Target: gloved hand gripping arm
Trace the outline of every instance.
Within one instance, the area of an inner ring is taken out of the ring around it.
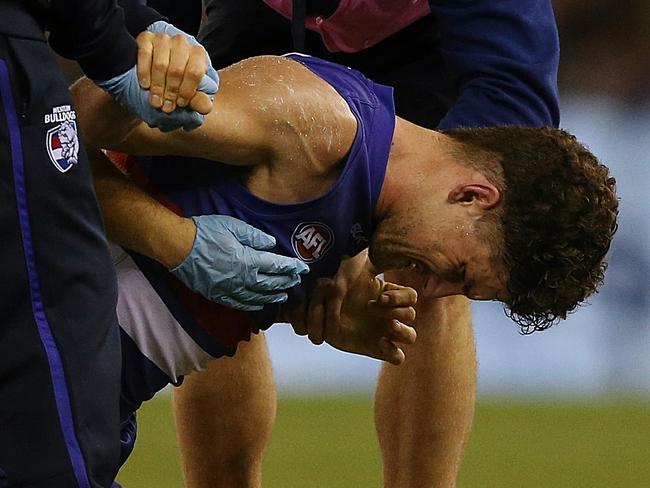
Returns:
[[[203,123],[204,117],[212,108],[212,99],[219,87],[219,77],[214,69],[206,52],[194,37],[184,33],[170,24],[159,20],[150,25],[147,30],[137,37],[138,49],[138,63],[125,72],[105,81],[95,80],[96,84],[113,96],[118,102],[149,125],[166,132],[182,127],[185,131],[195,129]]]
[[[274,254],[268,251],[276,244],[272,237],[241,221],[227,216],[213,215],[196,217],[192,219],[181,217],[162,205],[125,177],[108,161],[102,151],[89,151],[98,199],[102,209],[108,236],[113,242],[157,261],[165,266],[191,289],[220,304],[242,310],[260,310],[265,304],[286,301],[286,290],[300,282],[300,274],[308,271],[307,265],[297,259]]]
[[[264,304],[285,302],[288,297],[285,290],[301,283],[300,274],[310,271],[308,266],[300,260],[267,252],[275,247],[276,242],[273,237],[235,218],[219,215],[205,215],[192,218],[196,226],[196,237],[191,251],[181,264],[169,270],[191,289],[216,302],[240,310],[261,310]]]
[[[210,98],[218,90],[218,79],[206,53],[194,38],[183,33],[161,20],[161,16],[155,11],[142,4],[131,5],[127,10],[127,18],[113,0],[51,0],[49,10],[50,45],[61,56],[78,61],[85,74],[97,82],[123,105],[150,125],[167,131],[182,127],[188,130],[198,127],[203,122],[203,115],[210,111],[212,104]],[[189,109],[179,110],[170,115],[158,109],[164,105],[163,101],[152,106],[148,103],[149,93],[138,84],[136,63],[147,67],[147,57],[155,87],[160,86],[162,79],[170,87],[163,92],[175,101],[176,86],[188,96],[198,89],[205,97],[199,97],[195,103],[188,97]],[[146,50],[150,40],[158,36],[162,39],[160,52]],[[138,44],[131,36],[138,36]],[[148,25],[146,32],[140,32]]]

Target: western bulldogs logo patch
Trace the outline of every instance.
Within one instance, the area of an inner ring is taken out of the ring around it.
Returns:
[[[325,224],[318,222],[305,222],[298,225],[292,234],[291,240],[293,249],[297,257],[307,263],[311,263],[320,260],[327,251],[331,248],[334,243],[334,235],[331,229]]]
[[[60,124],[48,130],[46,136],[46,148],[51,161],[58,170],[64,173],[78,163],[79,143],[78,133],[75,119],[76,115],[69,105],[58,107],[54,107],[52,114],[45,114],[45,123],[61,122]]]

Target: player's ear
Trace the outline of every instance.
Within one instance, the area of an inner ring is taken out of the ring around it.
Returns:
[[[480,215],[484,212],[496,206],[501,199],[500,192],[494,185],[486,181],[468,184],[464,183],[458,185],[451,190],[448,195],[448,202],[454,204],[460,204],[466,206],[470,212]]]

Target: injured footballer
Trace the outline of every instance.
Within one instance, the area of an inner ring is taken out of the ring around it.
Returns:
[[[221,71],[221,85],[212,111],[198,130],[161,133],[131,116],[90,83],[78,82],[73,91],[80,102],[79,121],[90,145],[129,154],[111,157],[121,173],[96,152],[96,185],[110,239],[124,249],[117,265],[119,288],[118,316],[122,327],[124,367],[123,420],[167,383],[179,383],[184,375],[204,368],[208,360],[235,353],[238,342],[276,322],[291,322],[298,333],[306,333],[312,320],[319,322],[316,333],[336,348],[400,364],[404,359],[401,346],[417,340],[413,324],[426,321],[434,299],[456,294],[479,300],[499,300],[525,333],[550,327],[596,291],[603,278],[604,258],[616,228],[617,200],[609,171],[573,136],[559,129],[504,127],[433,132],[396,117],[391,89],[372,82],[356,71],[312,57],[294,55],[250,58]],[[209,263],[197,243],[209,242],[209,214],[231,215],[265,231],[277,240],[273,252],[299,258],[309,264],[310,272],[298,278],[285,303],[269,304],[260,312],[240,312],[212,303],[183,284],[202,279],[201,268]],[[317,315],[328,306],[325,291],[346,256],[338,284],[347,291],[337,320],[324,325]],[[391,284],[375,278],[382,271]]]

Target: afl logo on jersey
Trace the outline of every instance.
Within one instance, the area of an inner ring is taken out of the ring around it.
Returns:
[[[331,229],[325,224],[318,222],[304,222],[299,224],[293,232],[291,240],[293,249],[297,257],[307,263],[311,263],[320,260],[323,256],[332,246],[334,242],[334,235]]]

